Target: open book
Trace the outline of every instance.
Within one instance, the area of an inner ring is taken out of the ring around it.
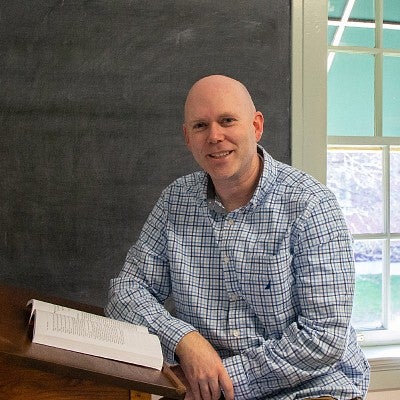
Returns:
[[[158,337],[149,333],[146,327],[140,326],[85,312],[37,300],[31,299],[27,305],[31,309],[29,321],[33,326],[32,342],[95,356],[117,360],[161,370],[163,362],[161,347]]]

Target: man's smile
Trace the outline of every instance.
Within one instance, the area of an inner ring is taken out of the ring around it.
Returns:
[[[232,153],[233,151],[231,150],[229,151],[224,151],[213,153],[208,154],[208,157],[216,159],[220,159],[226,157]]]

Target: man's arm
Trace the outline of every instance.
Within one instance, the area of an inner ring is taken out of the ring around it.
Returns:
[[[182,337],[195,330],[193,326],[172,316],[164,307],[164,303],[171,294],[169,264],[166,254],[167,243],[164,230],[166,225],[165,214],[162,209],[163,197],[161,196],[148,218],[142,230],[137,243],[130,248],[123,267],[117,278],[111,280],[108,303],[105,308],[105,314],[110,317],[141,325],[147,326],[151,332],[159,336],[166,361],[172,364],[176,363],[175,356],[175,347]]]

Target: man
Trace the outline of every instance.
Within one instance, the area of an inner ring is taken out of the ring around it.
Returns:
[[[110,298],[106,311],[109,316],[145,325],[160,337],[166,361],[177,365],[176,370],[187,386],[186,399],[218,399],[223,392],[225,399],[304,399],[328,396],[341,400],[365,397],[369,379],[369,366],[357,344],[355,332],[350,325],[354,286],[354,268],[350,236],[335,198],[326,188],[304,173],[274,160],[258,144],[263,131],[263,114],[257,111],[247,90],[240,82],[224,76],[214,75],[198,80],[189,92],[185,106],[184,136],[186,144],[203,171],[180,178],[165,189],[149,217],[136,244],[131,248],[119,277],[111,281]],[[171,315],[162,305],[171,295],[175,304],[175,316]]]

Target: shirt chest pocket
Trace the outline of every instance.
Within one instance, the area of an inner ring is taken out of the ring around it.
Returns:
[[[294,282],[294,274],[292,268],[292,254],[286,249],[275,255],[267,255],[261,252],[255,252],[250,255],[247,265],[240,273],[242,293],[246,300],[258,316],[269,319],[271,317],[275,319],[285,318],[288,314],[293,300]]]

